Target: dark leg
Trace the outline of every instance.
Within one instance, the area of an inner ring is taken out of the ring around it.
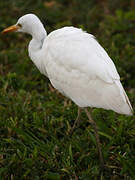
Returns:
[[[89,121],[93,127],[94,129],[94,133],[96,138],[96,142],[97,146],[100,159],[101,167],[102,168],[104,168],[104,162],[101,149],[100,141],[98,132],[97,127],[95,122],[92,118],[90,113],[86,107],[85,110],[85,111],[88,117]]]
[[[78,114],[76,119],[71,130],[70,130],[69,134],[72,135],[75,128],[79,125],[80,121],[80,117],[82,109],[78,107]]]

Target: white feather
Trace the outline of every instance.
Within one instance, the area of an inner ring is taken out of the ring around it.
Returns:
[[[121,84],[119,75],[117,71],[113,62],[105,51],[96,40],[93,35],[89,34],[85,32],[80,29],[72,27],[65,27],[52,32],[47,37],[45,29],[41,25],[40,20],[35,16],[30,15],[31,22],[33,17],[34,24],[32,23],[32,31],[29,26],[25,28],[21,31],[27,32],[25,29],[34,37],[30,43],[29,48],[29,54],[31,58],[41,73],[47,76],[50,80],[53,86],[66,96],[73,100],[78,106],[83,107],[95,107],[99,108],[110,109],[118,113],[130,115],[132,114],[132,108],[128,98]],[[24,16],[17,21],[20,23],[29,24],[24,22],[28,20],[28,14],[27,17]]]

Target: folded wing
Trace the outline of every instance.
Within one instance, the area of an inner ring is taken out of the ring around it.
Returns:
[[[80,29],[75,28],[71,27],[66,27],[61,29],[54,31],[47,37],[45,44],[47,53],[47,58],[44,62],[46,67],[47,74],[53,86],[66,96],[73,100],[75,103],[81,107],[85,107],[89,106],[92,107],[96,107],[114,110],[119,113],[126,114],[132,114],[132,108],[129,101],[127,96],[120,82],[120,78],[118,73],[113,62],[105,51],[96,40],[93,35],[84,32]]]

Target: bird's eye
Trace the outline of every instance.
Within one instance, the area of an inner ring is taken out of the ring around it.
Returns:
[[[17,25],[21,28],[22,26],[19,22]]]

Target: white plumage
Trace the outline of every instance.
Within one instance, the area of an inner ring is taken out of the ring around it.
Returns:
[[[113,62],[105,51],[96,40],[93,35],[89,34],[85,32],[80,29],[72,27],[65,27],[54,31],[47,36],[46,32],[41,22],[38,17],[32,14],[27,14],[19,19],[15,26],[18,27],[17,31],[24,32],[28,33],[32,35],[32,39],[29,45],[29,55],[34,63],[42,74],[46,75],[50,80],[53,86],[57,89],[63,94],[68,97],[73,101],[80,107],[95,107],[99,108],[110,109],[118,113],[123,114],[132,115],[132,108],[128,98],[121,84],[119,75],[117,71]]]

